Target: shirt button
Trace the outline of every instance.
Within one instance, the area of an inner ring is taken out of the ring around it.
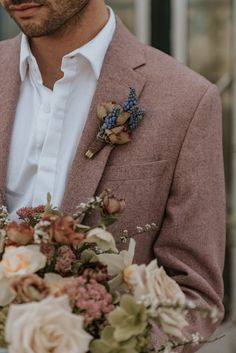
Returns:
[[[51,112],[51,108],[49,102],[47,102],[43,104],[43,112],[47,114]]]

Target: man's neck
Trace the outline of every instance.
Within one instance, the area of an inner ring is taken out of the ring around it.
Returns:
[[[95,37],[105,25],[109,18],[109,14],[105,4],[104,6],[92,0],[87,7],[83,11],[79,18],[74,18],[65,26],[60,30],[50,35],[31,39],[30,41],[31,49],[37,61],[43,80],[44,85],[49,88],[53,89],[55,82],[64,76],[61,70],[62,59],[65,55],[82,46]]]

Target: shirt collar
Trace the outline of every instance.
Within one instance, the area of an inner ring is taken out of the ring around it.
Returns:
[[[108,7],[110,14],[109,19],[107,23],[99,33],[90,41],[81,47],[75,50],[68,54],[63,58],[75,57],[81,55],[87,59],[91,65],[97,80],[98,80],[100,75],[104,59],[108,48],[111,42],[116,26],[116,22],[115,15],[112,9]],[[30,59],[34,58],[29,45],[28,39],[23,33],[22,36],[20,54],[20,73],[21,81],[23,82],[26,76]]]
[[[21,81],[23,82],[25,79],[27,73],[28,67],[28,60],[33,56],[31,52],[31,51],[27,37],[23,34],[22,35],[21,45],[20,54],[20,73]]]

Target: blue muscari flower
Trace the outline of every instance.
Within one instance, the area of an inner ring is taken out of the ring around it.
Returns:
[[[127,122],[128,125],[131,131],[137,128],[139,123],[144,116],[145,113],[143,109],[139,108],[138,103],[138,99],[136,91],[134,88],[130,88],[130,92],[128,98],[125,102],[123,106],[123,110],[130,113],[130,117]],[[106,134],[105,130],[108,129],[112,129],[116,127],[117,125],[117,118],[118,118],[121,111],[119,107],[114,107],[111,113],[106,117],[105,118],[98,135],[101,139],[105,140],[106,138]]]
[[[103,123],[101,127],[101,130],[111,129],[116,127],[116,122],[118,117],[120,113],[120,108],[116,107],[114,107],[111,113],[105,118]]]
[[[139,123],[142,119],[143,118],[145,113],[143,109],[141,109],[136,105],[131,109],[130,114],[131,114],[129,120],[128,119],[128,124],[130,129],[133,130],[137,128]]]
[[[130,112],[132,108],[138,104],[138,100],[136,90],[134,88],[130,88],[130,92],[128,98],[125,102],[123,106],[124,111],[126,112]]]

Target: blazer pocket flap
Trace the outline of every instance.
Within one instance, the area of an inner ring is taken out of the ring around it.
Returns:
[[[104,179],[111,181],[114,180],[134,180],[141,179],[154,178],[162,175],[167,167],[169,161],[165,160],[160,160],[162,161],[146,162],[148,163],[125,165],[114,165],[110,166],[108,165],[105,169],[104,175]]]

